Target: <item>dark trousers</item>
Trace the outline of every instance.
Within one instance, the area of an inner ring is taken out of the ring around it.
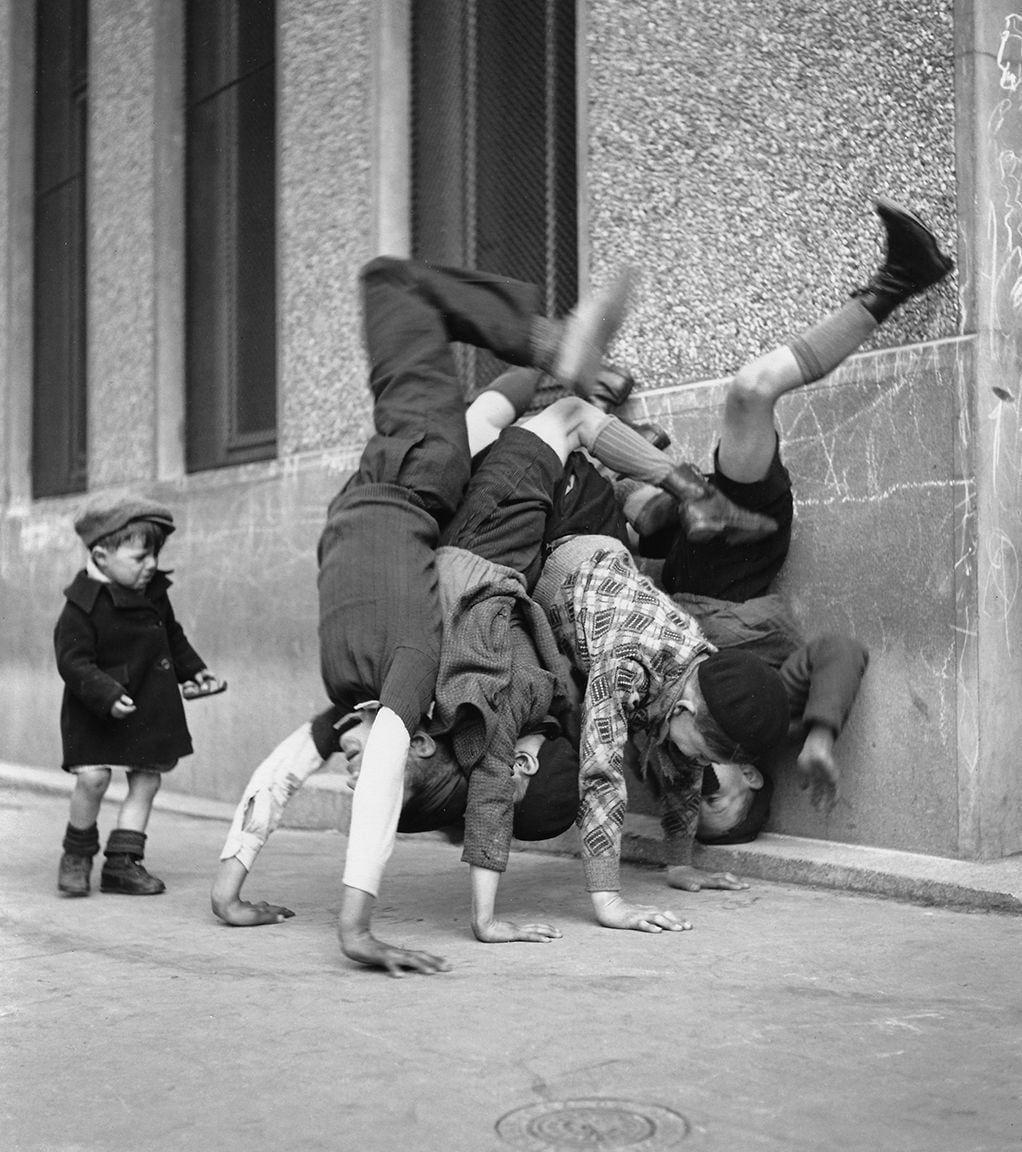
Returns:
[[[361,272],[366,346],[370,362],[370,385],[374,398],[374,434],[366,445],[353,485],[368,483],[397,484],[413,492],[443,527],[459,505],[471,474],[465,419],[464,389],[458,374],[451,343],[460,342],[488,349],[510,364],[525,365],[532,363],[531,328],[541,302],[538,287],[487,273],[428,265],[418,261],[381,257],[368,263]]]

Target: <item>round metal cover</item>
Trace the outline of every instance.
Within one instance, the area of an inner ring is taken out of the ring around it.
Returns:
[[[528,1152],[573,1152],[577,1150],[598,1149],[607,1152],[620,1149],[626,1152],[653,1152],[677,1147],[689,1133],[689,1123],[679,1114],[658,1106],[611,1099],[597,1098],[546,1102],[525,1107],[508,1113],[497,1122],[496,1131],[503,1140]]]

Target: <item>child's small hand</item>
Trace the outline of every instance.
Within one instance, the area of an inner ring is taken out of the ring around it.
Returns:
[[[123,719],[132,714],[137,709],[131,697],[124,693],[112,706],[110,712],[111,717],[115,719]]]
[[[226,681],[221,681],[207,669],[203,669],[191,679],[182,683],[182,694],[186,700],[192,700],[220,693],[226,690],[227,686]]]

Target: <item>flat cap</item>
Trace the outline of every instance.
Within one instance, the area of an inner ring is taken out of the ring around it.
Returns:
[[[100,496],[90,501],[79,514],[74,523],[75,530],[88,549],[104,537],[118,531],[134,521],[149,521],[160,525],[168,535],[175,530],[173,515],[167,507],[143,497],[122,494]]]

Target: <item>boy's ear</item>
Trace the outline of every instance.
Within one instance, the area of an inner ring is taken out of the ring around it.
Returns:
[[[750,789],[755,790],[763,789],[764,784],[764,779],[761,773],[754,765],[748,764],[741,764],[740,767],[744,777]]]
[[[435,755],[437,746],[432,736],[419,728],[411,737],[410,747],[412,752],[419,758],[429,758]]]

